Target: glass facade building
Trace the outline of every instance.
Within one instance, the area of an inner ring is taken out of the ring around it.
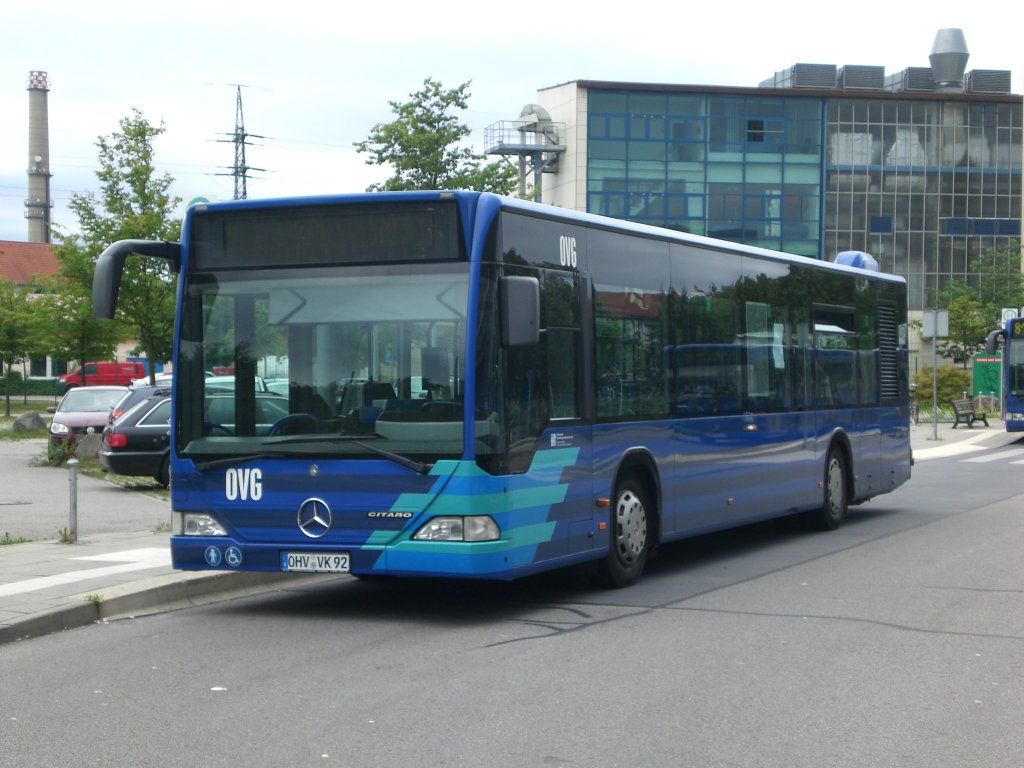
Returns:
[[[541,104],[566,127],[566,151],[554,174],[544,180],[543,202],[827,260],[846,249],[871,252],[884,270],[908,278],[911,310],[930,307],[951,278],[968,278],[972,260],[990,249],[1005,249],[1021,239],[1022,98],[1005,93],[867,90],[815,87],[722,88],[576,81],[539,92]]]
[[[694,94],[600,89],[591,91],[588,99],[587,211],[815,257],[820,250],[822,216],[823,100],[764,95]]]
[[[970,275],[970,262],[988,250],[1002,249],[1021,239],[1021,103],[990,103],[945,97],[924,99],[836,98],[828,100],[824,254],[850,249],[871,252],[887,270],[908,278],[910,308],[936,307],[936,298],[950,279]]]

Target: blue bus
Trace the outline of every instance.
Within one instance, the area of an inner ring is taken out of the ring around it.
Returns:
[[[113,317],[122,270],[129,255],[166,259],[178,276],[171,455],[172,559],[176,568],[511,579],[548,569],[594,560],[608,585],[634,583],[659,543],[786,515],[801,514],[820,529],[840,526],[850,506],[894,489],[911,477],[905,280],[868,269],[803,258],[483,193],[404,192],[201,204],[187,210],[180,244],[134,241],[112,243],[96,261],[94,312]],[[270,358],[286,366],[286,386],[268,394],[258,374]],[[213,368],[234,377],[233,387],[218,387],[214,410],[207,380]]]
[[[1017,432],[1024,431],[1024,317],[1006,319],[1003,327],[992,332],[987,336],[986,345],[987,351],[991,354],[995,352],[1001,339],[1003,343],[1002,386],[1002,408],[1005,427],[1007,432]]]

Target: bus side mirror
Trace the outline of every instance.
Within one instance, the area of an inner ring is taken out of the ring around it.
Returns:
[[[1005,330],[995,330],[988,334],[985,344],[986,350],[988,354],[993,354],[996,350],[1000,338],[1005,338]]]
[[[535,345],[539,342],[540,326],[540,311],[539,282],[537,278],[524,276],[505,276],[499,280],[499,307],[503,347],[510,347]]]
[[[98,319],[112,319],[115,313],[120,284],[125,262],[128,256],[134,254],[152,258],[164,259],[169,262],[172,272],[177,272],[180,264],[180,244],[163,241],[123,240],[110,244],[97,258],[93,282],[93,314]]]

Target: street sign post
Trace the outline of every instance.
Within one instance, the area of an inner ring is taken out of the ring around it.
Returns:
[[[937,426],[938,420],[937,381],[937,340],[941,338],[948,338],[949,332],[949,315],[948,310],[931,309],[924,311],[922,318],[922,337],[931,339],[932,347],[933,391],[932,395],[933,407],[933,440],[938,440]]]

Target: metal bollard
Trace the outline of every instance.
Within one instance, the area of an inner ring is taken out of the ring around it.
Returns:
[[[74,458],[67,461],[69,472],[69,527],[68,527],[70,543],[77,543],[77,472],[78,460]]]

